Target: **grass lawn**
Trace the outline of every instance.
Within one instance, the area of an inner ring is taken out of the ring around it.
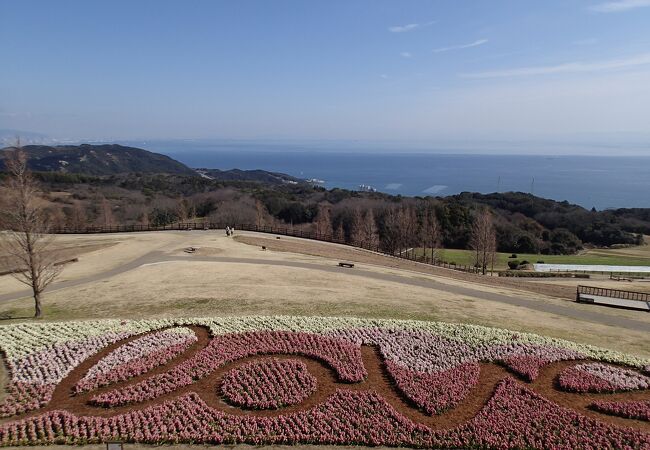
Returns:
[[[589,250],[576,255],[552,255],[530,254],[517,253],[517,261],[527,261],[534,264],[540,261],[551,264],[600,264],[605,265],[644,266],[650,266],[650,257],[646,257],[634,255],[628,255],[619,253],[614,250],[607,250],[600,249],[596,250]],[[468,265],[472,265],[472,252],[469,250],[445,249],[438,249],[439,258],[447,262],[453,262],[457,264]],[[497,253],[497,259],[495,265],[496,270],[508,269],[507,263],[510,259],[511,253]]]

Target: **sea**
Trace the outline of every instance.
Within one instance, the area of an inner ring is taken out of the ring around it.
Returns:
[[[357,190],[362,186],[369,186],[378,191],[401,196],[446,196],[466,191],[485,193],[516,191],[530,193],[541,197],[578,204],[586,208],[607,209],[628,207],[650,208],[650,156],[562,156],[516,155],[453,154],[417,152],[332,151],[312,148],[283,150],[281,146],[268,147],[252,145],[245,146],[222,144],[213,145],[171,142],[130,142],[130,144],[165,154],[193,168],[242,169],[260,169],[288,174],[298,178],[323,180],[323,187]]]

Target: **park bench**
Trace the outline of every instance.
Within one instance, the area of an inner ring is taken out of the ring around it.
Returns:
[[[338,266],[343,267],[350,268],[354,268],[354,264],[352,263],[342,262],[340,262],[339,261]]]

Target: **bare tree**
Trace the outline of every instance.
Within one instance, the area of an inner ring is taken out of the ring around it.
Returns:
[[[8,234],[2,241],[3,248],[17,266],[12,274],[17,280],[29,286],[32,290],[35,303],[35,318],[42,316],[41,297],[44,290],[60,273],[62,269],[62,265],[56,265],[56,255],[51,248],[53,236],[48,234],[48,220],[40,201],[40,192],[38,184],[29,171],[27,165],[27,156],[18,143],[15,150],[9,151],[5,159],[5,164],[8,175],[6,185],[8,192],[11,197],[10,207],[4,211],[3,224]]]
[[[266,224],[265,215],[265,208],[263,204],[260,200],[256,199],[255,201],[256,219],[256,226],[258,227],[262,227]]]
[[[330,212],[328,207],[323,205],[319,205],[319,209],[317,214],[315,226],[316,226],[316,234],[323,236],[332,236],[333,234]]]
[[[187,201],[187,210],[188,220],[191,219],[193,220],[196,219],[196,207],[193,201]]]
[[[218,207],[217,211],[213,212],[208,218],[210,222],[222,224],[233,227],[233,226],[237,227],[242,224],[248,224],[253,223],[256,219],[256,212],[253,202],[248,199],[242,199],[235,199],[221,202]]]
[[[65,214],[61,208],[56,206],[55,207],[46,209],[47,221],[51,229],[63,229],[66,225],[66,218]]]
[[[97,220],[98,226],[108,227],[112,227],[115,223],[111,204],[103,195],[102,197],[99,209],[99,215]]]
[[[371,248],[376,248],[379,244],[379,234],[374,214],[372,209],[368,209],[364,216],[363,223],[363,242]]]
[[[68,219],[68,226],[74,230],[79,231],[85,229],[87,226],[88,221],[85,209],[79,202],[76,202],[73,207],[70,217]]]
[[[470,241],[470,245],[474,252],[474,266],[480,268],[485,276],[488,265],[494,261],[496,250],[496,234],[491,213],[486,208],[475,215],[472,227]]]
[[[401,223],[400,210],[394,206],[385,211],[383,217],[382,242],[382,247],[389,253],[393,254],[401,248],[403,240],[402,231],[400,227]]]
[[[437,255],[436,251],[440,244],[440,227],[434,209],[428,208],[424,214],[420,236],[424,248],[425,258],[430,252],[431,256],[431,261],[433,262],[437,259]]]
[[[181,195],[177,202],[176,209],[176,213],[179,222],[186,222],[189,217],[189,206],[185,198]]]
[[[139,224],[148,227],[150,224],[149,213],[149,209],[147,206],[143,205],[139,208],[137,219]]]
[[[402,252],[408,252],[410,247],[420,244],[417,239],[418,231],[418,221],[415,209],[409,206],[407,206],[400,209],[398,213],[398,219],[400,231],[400,248]]]
[[[339,242],[346,242],[345,236],[345,232],[343,227],[343,223],[344,222],[340,221],[337,227],[334,235],[334,239]]]
[[[417,240],[417,217],[414,210],[407,206],[402,207],[391,207],[383,214],[382,247],[392,254],[396,253],[403,254],[407,248]]]
[[[352,243],[357,244],[361,244],[365,242],[364,223],[364,219],[359,208],[354,208],[353,212],[350,233],[350,239]]]

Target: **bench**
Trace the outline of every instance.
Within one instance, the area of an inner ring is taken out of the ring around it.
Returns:
[[[340,262],[339,261],[338,266],[343,267],[350,268],[354,268],[354,264],[352,263],[342,262]]]

